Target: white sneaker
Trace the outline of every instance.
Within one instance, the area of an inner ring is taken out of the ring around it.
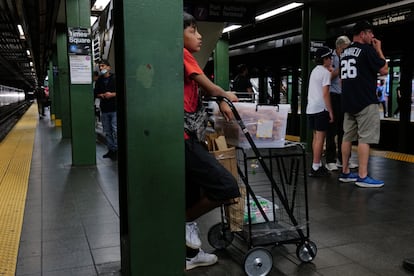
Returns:
[[[348,168],[353,169],[357,168],[360,166],[356,163],[351,162],[353,161],[349,161]],[[336,165],[338,168],[342,168],[342,163],[338,161],[337,161]]]
[[[328,163],[325,165],[326,169],[328,169],[330,171],[337,171],[338,169],[337,165],[334,163]]]
[[[199,237],[199,230],[196,222],[187,222],[186,225],[186,246],[187,246],[193,249],[199,249],[201,246],[201,241]]]
[[[212,265],[216,263],[218,259],[216,255],[207,253],[205,253],[200,247],[199,252],[195,257],[191,258],[186,257],[186,270],[190,270],[196,267],[201,266],[207,266]]]
[[[360,166],[356,163],[351,162],[353,161],[349,161],[348,167],[351,169],[354,169],[359,167]]]

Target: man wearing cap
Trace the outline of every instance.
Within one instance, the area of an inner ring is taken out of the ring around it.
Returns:
[[[108,151],[102,158],[109,158],[113,160],[117,160],[117,152],[118,148],[117,141],[117,111],[116,92],[115,75],[111,73],[111,66],[108,60],[100,60],[99,65],[100,75],[95,84],[95,97],[100,99],[101,120],[102,122],[103,131],[105,134]]]
[[[322,164],[321,158],[327,130],[330,122],[334,121],[331,103],[329,89],[331,82],[332,58],[331,60],[332,52],[328,47],[322,47],[317,49],[315,56],[315,60],[316,66],[311,72],[309,79],[308,92],[308,101],[306,111],[308,118],[308,122],[309,128],[313,130],[312,153],[313,151],[312,167],[309,176],[314,177],[326,176],[329,175],[329,171]]]
[[[388,74],[388,66],[381,48],[381,41],[375,38],[373,32],[373,27],[368,21],[362,21],[355,24],[352,30],[353,34],[353,42],[341,53],[341,60],[340,75],[342,82],[342,105],[344,112],[344,135],[342,145],[342,172],[338,179],[343,182],[355,182],[358,187],[375,188],[382,187],[384,182],[373,178],[368,175],[368,163],[370,151],[370,144],[374,144],[379,142],[380,134],[380,116],[378,110],[378,100],[376,94],[377,74],[382,75]],[[348,165],[348,161],[351,151],[353,141],[358,141],[358,157],[359,165],[358,174],[351,173]]]

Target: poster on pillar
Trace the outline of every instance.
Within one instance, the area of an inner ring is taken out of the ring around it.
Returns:
[[[68,27],[68,51],[70,71],[70,76],[71,84],[92,84],[92,74],[91,39],[91,32],[90,28]]]

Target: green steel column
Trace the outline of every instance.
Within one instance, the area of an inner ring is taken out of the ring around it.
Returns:
[[[114,28],[116,56],[118,109],[119,173],[122,275],[183,275],[185,263],[185,217],[183,111],[183,1],[139,0],[114,1]]]
[[[62,24],[59,24],[56,29],[57,50],[58,70],[58,94],[59,94],[57,103],[60,107],[61,114],[60,118],[55,120],[55,126],[62,126],[62,138],[71,138],[72,135],[71,130],[70,97],[69,92],[69,72],[68,68],[67,45],[67,41],[66,26]]]
[[[302,41],[302,76],[301,99],[301,117],[300,138],[302,142],[306,140],[307,146],[307,150],[311,152],[312,136],[312,132],[308,132],[306,116],[306,111],[308,91],[309,77],[312,70],[315,66],[310,51],[312,41],[326,41],[326,17],[324,13],[315,7],[305,6],[303,10],[302,27],[303,40]]]
[[[215,83],[221,87],[225,90],[229,90],[229,64],[228,41],[227,41],[220,39],[217,43],[214,53],[214,69]]]
[[[96,138],[95,127],[94,104],[94,99],[92,83],[92,51],[90,54],[90,63],[91,67],[90,76],[90,83],[86,84],[73,84],[69,81],[71,115],[72,143],[72,165],[96,165]],[[66,0],[67,27],[80,28],[90,28],[90,0]]]

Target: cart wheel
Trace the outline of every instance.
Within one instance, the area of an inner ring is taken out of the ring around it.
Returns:
[[[244,262],[244,270],[248,276],[263,276],[267,275],[271,270],[273,265],[273,261],[272,256],[269,250],[260,247],[256,247],[248,251],[245,257]]]
[[[234,234],[230,231],[229,225],[221,223],[217,223],[211,227],[208,233],[208,241],[212,247],[213,247],[218,250],[224,249],[225,248],[231,244],[234,238]]]
[[[300,260],[303,262],[307,263],[312,261],[316,255],[317,251],[317,248],[315,243],[311,241],[306,241],[297,246],[296,254],[299,260]]]

